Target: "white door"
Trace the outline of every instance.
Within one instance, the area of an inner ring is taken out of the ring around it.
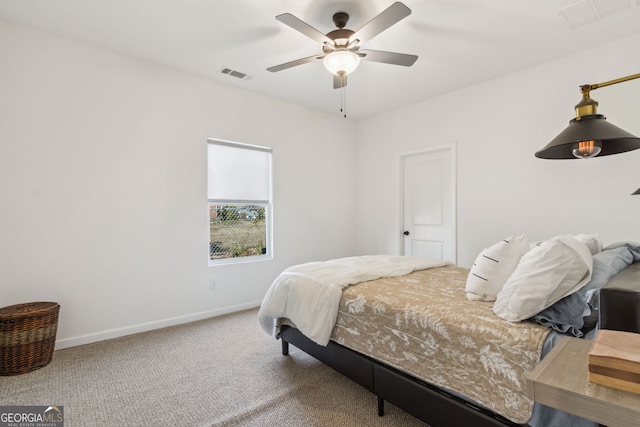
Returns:
[[[435,259],[442,259],[456,263],[456,224],[455,187],[455,146],[451,144],[422,151],[401,155],[402,194],[404,254]]]

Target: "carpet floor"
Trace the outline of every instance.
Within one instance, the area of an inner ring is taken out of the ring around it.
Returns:
[[[56,351],[49,366],[26,374],[0,377],[0,406],[43,405],[64,406],[65,427],[220,426],[296,426],[413,426],[426,427],[423,423],[386,401],[384,417],[377,417],[377,396],[291,345],[289,357],[281,355],[281,343],[268,335],[258,325],[257,308],[187,324]]]

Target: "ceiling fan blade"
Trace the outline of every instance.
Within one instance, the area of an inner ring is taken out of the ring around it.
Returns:
[[[328,43],[333,46],[334,45],[334,41],[305,22],[301,20],[290,13],[287,13],[276,16],[276,20],[281,22],[299,32],[309,37],[317,42],[321,44]]]
[[[357,39],[362,43],[366,42],[385,30],[411,14],[411,10],[401,2],[396,2],[375,17],[352,35],[349,40],[352,41]]]
[[[347,75],[335,75],[334,73],[333,78],[333,88],[335,89],[339,89],[347,86]]]
[[[280,71],[297,66],[312,62],[317,59],[323,58],[323,56],[314,55],[309,57],[303,58],[289,62],[274,66],[267,68],[268,71],[272,72],[276,72]]]
[[[419,56],[406,54],[391,52],[372,50],[362,50],[358,52],[358,55],[362,57],[362,59],[369,61],[384,63],[403,66],[409,66],[413,65]]]

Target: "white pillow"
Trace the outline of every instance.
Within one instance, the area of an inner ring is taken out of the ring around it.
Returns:
[[[572,236],[567,235],[556,237],[537,246],[524,255],[517,267],[497,296],[493,309],[494,313],[505,320],[516,321],[527,319],[553,304],[564,297],[578,290],[590,280],[593,266],[593,259],[591,253],[587,247]]]
[[[602,249],[602,245],[599,239],[597,234],[588,235],[586,234],[580,234],[572,236],[582,243],[585,244],[590,251],[592,255],[599,253]]]
[[[593,256],[601,251],[603,246],[599,239],[598,234],[580,234],[572,236],[576,239],[587,246],[590,251]],[[540,245],[542,241],[538,242],[530,243],[530,249]]]
[[[528,238],[524,235],[519,236],[512,236],[499,242],[488,248],[485,248],[477,257],[468,275],[465,289],[466,295],[469,300],[489,301],[495,301],[497,295],[517,266],[520,259],[529,249]]]

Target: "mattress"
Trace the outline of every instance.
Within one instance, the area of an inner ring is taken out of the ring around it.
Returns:
[[[404,276],[379,279],[350,286],[344,290],[331,340],[435,385],[452,391],[476,402],[520,424],[527,423],[533,411],[533,402],[527,397],[526,378],[540,360],[543,344],[550,329],[534,322],[526,321],[513,323],[499,318],[492,311],[493,302],[469,301],[464,292],[468,270],[457,266],[447,266],[414,272]]]

